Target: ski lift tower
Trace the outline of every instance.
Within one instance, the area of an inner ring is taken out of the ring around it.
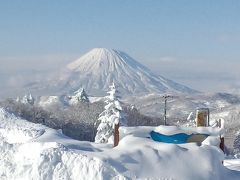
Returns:
[[[164,124],[166,127],[167,123],[167,102],[168,98],[172,98],[174,96],[166,95],[165,95],[161,97],[165,98],[164,99]]]

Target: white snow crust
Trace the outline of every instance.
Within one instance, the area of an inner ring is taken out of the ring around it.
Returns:
[[[234,170],[228,169],[221,164],[224,159],[224,155],[219,148],[212,143],[199,146],[194,143],[188,143],[179,145],[156,142],[151,139],[149,133],[153,130],[160,133],[171,134],[183,132],[188,133],[197,132],[208,133],[213,137],[219,133],[216,129],[202,128],[193,128],[189,130],[185,128],[158,126],[160,127],[120,127],[120,142],[118,146],[114,148],[109,144],[100,144],[74,140],[65,136],[59,131],[51,129],[39,124],[35,124],[28,122],[13,115],[0,108],[0,179],[3,180],[24,180],[48,180],[52,179],[57,180],[75,180],[84,179],[89,180],[94,179],[161,179],[200,180],[222,180],[229,179],[238,180],[240,176],[240,172],[235,169],[239,169],[236,161]]]

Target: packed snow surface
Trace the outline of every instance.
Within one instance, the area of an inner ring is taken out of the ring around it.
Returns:
[[[179,145],[162,143],[153,141],[150,137],[150,132],[153,131],[166,134],[172,134],[184,132],[187,133],[208,133],[215,143],[216,141],[216,135],[220,133],[218,129],[202,128],[194,128],[190,129],[184,128],[158,126],[160,127],[134,127],[128,128],[126,127],[120,128],[120,142],[118,146],[113,148],[111,144],[99,144],[87,142],[76,141],[65,136],[59,131],[51,129],[39,124],[34,124],[21,119],[7,112],[3,109],[0,109],[0,180],[22,179],[47,180],[53,179],[74,180],[84,179],[88,180],[95,179],[156,179],[209,180],[222,180],[229,179],[238,180],[240,176],[239,167],[236,162],[231,170],[222,165],[224,155],[216,144],[210,142],[206,144],[199,146],[195,143],[188,143]]]
[[[240,171],[240,159],[228,159],[224,161],[224,165],[228,167],[230,169]]]

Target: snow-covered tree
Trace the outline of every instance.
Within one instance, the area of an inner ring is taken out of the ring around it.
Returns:
[[[234,149],[234,153],[239,156],[240,154],[240,131],[239,131],[236,136],[235,140],[234,141],[233,147]]]
[[[16,101],[24,104],[28,104],[33,105],[35,100],[32,96],[31,94],[27,94],[25,95],[20,99],[21,98],[17,97]]]
[[[89,99],[87,94],[84,89],[85,88],[83,88],[79,89],[79,90],[75,92],[75,96],[78,97],[79,101],[84,102],[89,102]]]
[[[20,97],[17,97],[16,99],[16,103],[17,101],[19,104],[20,100]]]
[[[71,100],[70,99],[71,104],[76,104],[80,102],[88,103],[89,101],[88,95],[87,94],[84,89],[85,88],[82,88],[78,89],[78,90],[74,92],[74,96],[70,96],[70,98]]]
[[[196,127],[196,123],[195,114],[192,112],[191,111],[187,118],[187,121],[184,125],[184,126],[189,127]]]
[[[106,99],[105,104],[106,102],[106,106],[104,108],[105,110],[100,114],[98,119],[100,122],[100,123],[97,129],[97,133],[95,138],[95,142],[99,143],[103,143],[112,142],[114,131],[114,125],[121,124],[119,125],[126,126],[127,124],[127,122],[125,116],[123,112],[123,109],[119,100],[119,93],[116,88],[115,84],[113,83],[110,87],[110,91],[107,92],[109,95],[105,97]]]

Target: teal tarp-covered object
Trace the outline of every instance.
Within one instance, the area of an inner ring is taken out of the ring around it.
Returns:
[[[190,142],[187,140],[191,139],[191,137],[196,135],[197,134],[193,134],[189,135],[184,133],[180,133],[172,135],[165,135],[157,132],[151,131],[150,134],[152,139],[155,141],[167,143],[180,144],[186,143]],[[200,134],[198,135],[205,136],[204,140],[208,135],[204,134]]]

